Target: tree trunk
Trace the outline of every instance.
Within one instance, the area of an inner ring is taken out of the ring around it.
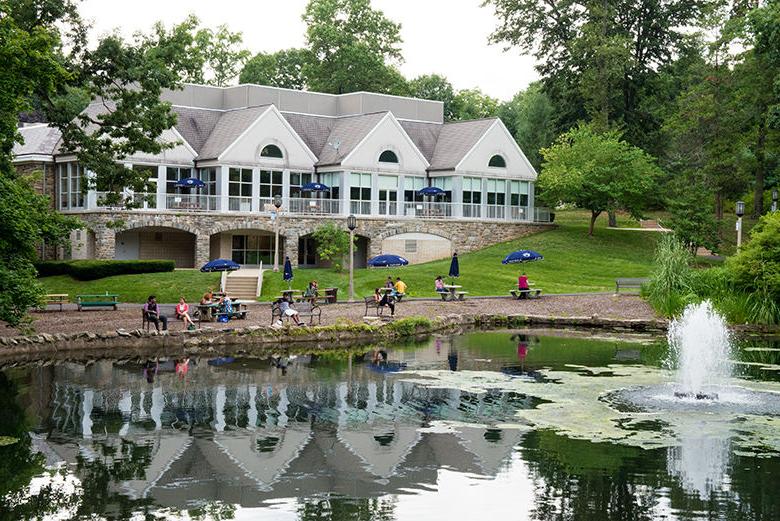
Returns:
[[[753,219],[758,219],[763,213],[764,208],[763,205],[766,167],[765,154],[766,130],[765,121],[762,118],[758,131],[758,137],[756,147],[756,157],[757,161],[755,177]]]
[[[719,190],[715,195],[715,215],[717,220],[723,220],[723,201],[722,194]]]
[[[598,216],[600,215],[601,211],[597,211],[593,210],[591,216],[589,227],[589,236],[593,236],[594,234],[594,230],[595,222]]]
[[[616,228],[617,226],[617,220],[616,213],[614,210],[610,210],[609,212],[608,210],[608,226],[612,228]]]

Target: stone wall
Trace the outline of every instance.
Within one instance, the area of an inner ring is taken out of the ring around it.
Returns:
[[[99,258],[114,259],[116,232],[150,227],[176,229],[194,234],[196,238],[195,265],[199,266],[210,260],[210,237],[215,234],[235,230],[258,230],[273,233],[274,228],[269,216],[208,213],[196,214],[192,213],[124,211],[86,211],[77,214],[96,235],[95,256]],[[534,223],[494,222],[471,220],[429,220],[391,219],[375,217],[360,217],[355,234],[369,239],[368,256],[380,255],[383,240],[401,233],[425,233],[439,236],[450,240],[455,251],[462,253],[480,249],[495,244],[549,229],[555,225]],[[298,239],[313,232],[320,225],[328,220],[335,221],[346,230],[346,218],[338,216],[332,217],[313,217],[283,216],[280,222],[280,237],[284,239],[285,251],[279,253],[282,260],[287,254],[295,265],[298,259]]]

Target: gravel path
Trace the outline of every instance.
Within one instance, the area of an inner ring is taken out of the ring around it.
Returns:
[[[421,316],[431,317],[459,313],[467,315],[488,314],[521,314],[556,317],[592,317],[619,319],[655,319],[656,315],[647,303],[635,295],[594,294],[570,296],[547,296],[537,299],[519,301],[508,298],[471,298],[463,302],[446,302],[427,300],[416,300],[404,301],[396,307],[396,317]],[[141,305],[123,305],[117,310],[91,310],[80,312],[76,310],[33,312],[35,333],[52,333],[107,332],[122,328],[128,330],[141,328]],[[363,303],[345,304],[322,306],[322,324],[332,324],[339,320],[362,321],[365,309]],[[237,320],[226,323],[204,323],[202,327],[227,328],[270,324],[270,303],[249,305],[250,312],[247,320]],[[21,333],[12,328],[0,327],[0,336],[13,336]],[[173,315],[173,305],[162,305],[163,313],[169,316]],[[170,319],[170,329],[182,329],[182,322]]]

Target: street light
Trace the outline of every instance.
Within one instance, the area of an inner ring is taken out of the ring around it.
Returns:
[[[745,202],[741,201],[736,202],[736,207],[735,212],[738,218],[736,223],[737,239],[737,246],[738,250],[741,246],[742,238],[742,218],[744,214],[745,210]]]
[[[776,187],[772,192],[772,203],[771,210],[774,212],[778,210],[778,190]]]
[[[276,208],[276,212],[274,220],[275,228],[275,237],[274,260],[273,272],[279,272],[279,231],[280,209],[282,205],[282,200],[281,195],[278,194],[273,197],[273,204]]]
[[[349,261],[349,296],[350,302],[354,301],[354,231],[356,228],[357,224],[355,215],[350,214],[347,219],[347,224],[350,234],[349,240],[350,244]]]

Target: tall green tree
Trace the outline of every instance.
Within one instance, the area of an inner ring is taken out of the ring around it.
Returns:
[[[591,211],[589,235],[593,235],[595,222],[600,213],[622,209],[638,219],[647,206],[651,194],[661,173],[653,158],[640,149],[624,141],[616,131],[601,132],[588,125],[581,125],[564,134],[550,147],[542,151],[544,163],[537,183],[546,201],[553,204],[568,203]]]
[[[205,65],[204,75],[199,82],[218,86],[226,86],[235,80],[251,55],[249,51],[243,48],[243,37],[241,32],[231,32],[226,25],[220,25],[215,29],[205,28],[199,29],[195,35],[196,47],[201,54]]]
[[[516,94],[510,101],[501,104],[498,110],[498,115],[506,125],[533,166],[539,171],[542,163],[541,150],[551,144],[556,139],[554,116],[555,111],[551,101],[538,82],[533,82],[527,89]]]
[[[402,94],[409,92],[406,81],[395,67],[402,62],[400,26],[386,17],[382,11],[373,9],[369,0],[310,0],[302,17],[307,26],[306,39],[312,58],[304,67],[304,74],[312,90],[333,93],[344,93],[364,90],[383,93]]]
[[[464,89],[457,91],[452,101],[453,120],[467,120],[483,118],[494,117],[498,114],[499,103],[497,99],[490,97],[477,88],[471,89]]]
[[[454,119],[453,100],[454,102],[455,92],[453,86],[445,77],[437,74],[432,74],[428,75],[421,75],[409,81],[409,85],[410,95],[414,97],[442,102],[445,122]]]
[[[305,66],[311,59],[311,53],[306,49],[286,49],[271,53],[258,53],[245,64],[239,76],[239,83],[251,83],[299,90],[303,90],[309,87],[303,72]]]

